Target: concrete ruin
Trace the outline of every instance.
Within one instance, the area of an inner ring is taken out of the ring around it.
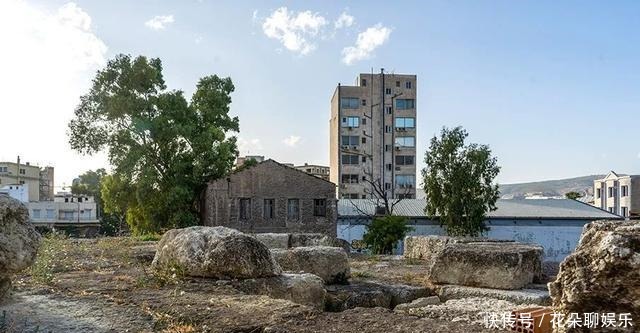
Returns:
[[[515,242],[470,239],[439,236],[410,236],[405,239],[405,258],[426,260],[428,280],[436,284],[450,284],[466,286],[513,290],[523,288],[537,280],[542,276],[542,259],[543,249],[539,246]]]

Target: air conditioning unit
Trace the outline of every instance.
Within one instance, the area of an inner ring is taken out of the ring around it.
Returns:
[[[400,171],[402,169],[398,166],[396,166],[395,169],[396,171]]]
[[[353,146],[352,149],[357,151],[358,150],[358,146]]]
[[[400,150],[401,147],[400,146],[396,146],[395,148],[396,150]]]

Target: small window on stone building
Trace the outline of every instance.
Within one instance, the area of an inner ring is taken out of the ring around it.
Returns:
[[[299,199],[288,199],[287,204],[287,218],[290,220],[298,220],[300,215],[300,210]]]
[[[314,199],[314,216],[326,216],[326,199]]]
[[[247,220],[251,218],[251,199],[249,198],[241,198],[239,204],[239,215],[240,219],[245,220]]]
[[[364,106],[366,106],[366,99],[362,99],[361,101],[361,105]]]
[[[391,88],[386,88],[385,91],[385,93],[389,95],[390,93],[391,95]]]
[[[400,87],[400,81],[396,81],[396,87]]]
[[[406,83],[405,81],[405,88],[407,89],[411,89],[412,85],[411,86],[411,81],[407,81]]]
[[[266,219],[271,219],[275,217],[274,211],[275,207],[275,199],[264,199],[263,212],[263,217]]]
[[[361,86],[366,87],[367,83],[366,79],[361,79]]]
[[[363,136],[361,141],[364,145],[366,142],[366,138],[364,137]]]
[[[363,117],[361,123],[363,124],[361,125],[366,125],[366,118]]]

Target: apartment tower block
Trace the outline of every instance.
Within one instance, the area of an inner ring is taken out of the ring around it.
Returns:
[[[386,74],[382,68],[379,74],[359,74],[355,86],[337,85],[331,101],[330,136],[330,180],[338,185],[338,198],[380,198],[381,192],[389,198],[416,198],[416,114],[417,80],[416,75]]]

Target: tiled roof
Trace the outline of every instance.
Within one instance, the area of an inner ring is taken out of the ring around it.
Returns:
[[[526,199],[499,199],[496,204],[498,210],[487,213],[487,217],[496,219],[505,218],[533,218],[556,219],[621,219],[616,215],[587,204],[575,200],[567,199],[542,199],[538,200]],[[359,216],[374,215],[375,211],[375,201],[368,199],[340,199],[338,202],[338,216]],[[411,217],[425,217],[424,209],[427,202],[423,199],[404,199],[395,206],[393,215]]]

